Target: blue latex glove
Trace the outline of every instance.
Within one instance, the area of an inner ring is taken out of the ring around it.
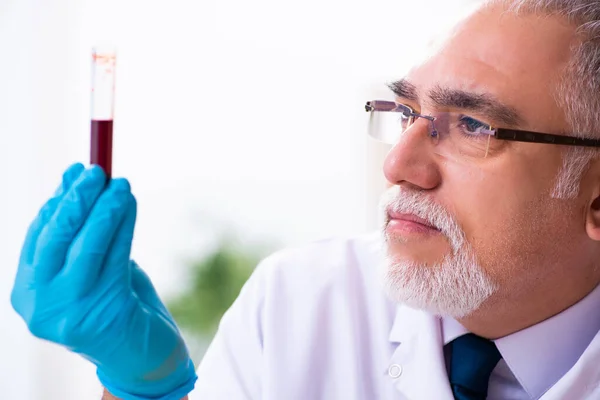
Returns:
[[[13,307],[22,317],[33,335],[63,346],[89,360],[97,366],[97,373],[101,382],[114,396],[124,399],[157,399],[180,400],[193,389],[197,377],[185,344],[172,318],[158,297],[150,280],[130,258],[130,254],[136,216],[136,203],[126,179],[112,179],[106,186],[106,177],[101,168],[96,166],[86,169],[80,164],[75,164],[64,173],[62,184],[54,196],[47,202],[29,228],[23,247],[11,299]]]

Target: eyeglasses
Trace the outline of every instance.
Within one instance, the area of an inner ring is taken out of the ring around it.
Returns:
[[[452,158],[484,158],[497,152],[502,146],[504,141],[512,141],[575,146],[600,147],[600,139],[581,138],[559,135],[493,127],[464,114],[456,112],[435,112],[430,115],[425,115],[417,113],[408,106],[391,101],[375,100],[366,103],[366,111],[371,113],[369,125],[369,135],[375,139],[388,144],[395,144],[405,132],[421,119],[427,122],[429,135],[433,141],[436,154]]]

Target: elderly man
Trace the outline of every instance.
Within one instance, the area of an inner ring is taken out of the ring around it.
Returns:
[[[372,135],[393,145],[383,166],[389,187],[382,201],[385,223],[383,234],[326,240],[273,254],[261,263],[225,316],[206,356],[196,372],[180,334],[145,275],[129,256],[135,221],[135,202],[126,179],[113,179],[105,189],[102,170],[75,165],[66,172],[60,189],[41,211],[26,238],[11,301],[34,335],[63,345],[97,365],[99,378],[107,390],[104,398],[143,399],[298,399],[545,399],[600,399],[600,162],[596,156],[600,130],[600,3],[582,0],[515,0],[487,2],[459,23],[429,57],[391,86],[396,101],[371,100],[365,105],[372,120]]]

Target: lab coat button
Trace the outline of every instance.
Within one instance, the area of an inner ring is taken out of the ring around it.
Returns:
[[[402,366],[397,364],[394,364],[389,367],[388,372],[389,376],[395,379],[399,377],[402,373]]]

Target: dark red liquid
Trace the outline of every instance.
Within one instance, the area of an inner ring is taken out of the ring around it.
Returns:
[[[91,120],[91,146],[90,163],[98,165],[104,170],[109,180],[112,173],[112,154],[113,132],[113,120]]]

